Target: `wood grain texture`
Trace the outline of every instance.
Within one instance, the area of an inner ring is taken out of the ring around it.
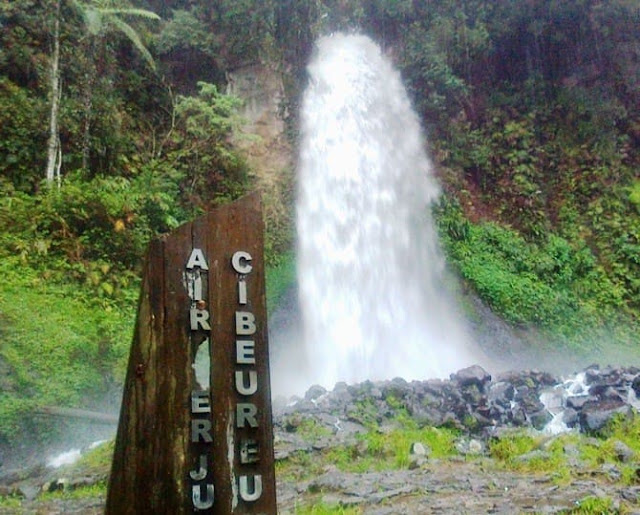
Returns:
[[[215,492],[213,507],[198,513],[231,514],[276,514],[268,352],[266,300],[264,290],[263,221],[259,194],[252,194],[181,227],[169,235],[150,244],[146,260],[135,331],[131,349],[106,504],[106,514],[172,514],[193,513],[192,488],[194,484],[213,483]],[[190,299],[185,280],[186,264],[194,248],[202,249],[209,267],[204,285],[207,294],[206,306],[210,313],[211,403],[211,418],[213,443],[191,442],[191,419],[203,416],[191,414],[191,392],[198,389],[192,365],[197,347],[206,335],[191,331],[189,321]],[[247,502],[238,494],[239,479],[241,475],[262,477],[262,495],[255,501]],[[235,370],[257,371],[258,391],[245,397],[236,391]],[[236,364],[236,338],[250,338],[255,341],[256,365]],[[238,403],[251,403],[256,406],[258,427],[236,427],[236,407]],[[250,311],[256,319],[256,331],[254,335],[236,337],[235,311]],[[238,275],[230,263],[235,251],[247,251],[252,257],[252,270],[246,277]],[[259,462],[241,464],[238,443],[244,439],[256,441],[259,449]],[[189,471],[198,469],[199,455],[206,453],[210,469],[204,481],[194,481],[189,476]],[[238,282],[241,278],[247,281],[247,305],[238,303]]]

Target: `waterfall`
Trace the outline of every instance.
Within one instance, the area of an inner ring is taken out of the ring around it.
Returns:
[[[429,206],[440,194],[425,150],[422,132],[399,75],[377,45],[365,36],[337,34],[319,39],[309,68],[309,82],[302,105],[300,162],[297,207],[299,293],[302,313],[303,338],[310,370],[304,373],[307,380],[331,388],[337,380],[351,382],[402,377],[408,380],[445,376],[473,361],[466,351],[468,336],[444,285],[444,264]]]

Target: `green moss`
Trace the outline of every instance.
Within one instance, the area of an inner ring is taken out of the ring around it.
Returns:
[[[67,490],[58,490],[54,492],[43,493],[37,498],[41,501],[59,499],[76,500],[83,499],[98,498],[105,497],[107,492],[107,484],[105,480],[92,485],[84,486]]]
[[[89,407],[86,402],[102,394],[105,383],[123,381],[135,315],[135,302],[117,302],[102,298],[87,298],[86,293],[74,285],[45,281],[38,273],[26,266],[21,266],[17,259],[5,259],[0,265],[0,273],[5,279],[0,284],[0,331],[2,335],[0,342],[0,358],[11,372],[0,396],[0,437],[10,441],[32,419],[21,415],[41,405],[57,405],[75,407]],[[30,429],[42,436],[40,427]]]
[[[327,504],[323,502],[297,507],[294,513],[297,515],[357,515],[362,513],[361,508],[345,507],[335,504]]]
[[[579,501],[576,507],[562,512],[568,515],[598,515],[620,513],[619,510],[614,510],[614,503],[610,497],[600,497],[590,496]]]
[[[266,292],[267,310],[270,314],[276,308],[289,288],[291,288],[295,282],[296,274],[296,264],[294,251],[290,251],[279,256],[274,265],[267,266],[265,274],[266,276]]]
[[[430,458],[446,458],[457,454],[454,443],[458,433],[453,430],[442,428],[427,427],[422,429],[399,429],[386,432],[376,431],[370,431],[357,437],[358,444],[331,449],[326,456],[327,461],[331,463],[341,470],[349,472],[363,472],[371,470],[389,470],[406,468],[410,462],[410,450],[413,443],[419,442],[431,449]]]

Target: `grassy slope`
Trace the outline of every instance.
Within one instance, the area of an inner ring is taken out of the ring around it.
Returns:
[[[118,302],[99,298],[91,299],[80,284],[57,284],[43,279],[40,274],[21,263],[18,259],[6,258],[0,264],[0,272],[3,278],[0,282],[0,362],[5,373],[0,379],[0,440],[10,440],[32,418],[23,416],[36,406],[56,405],[92,409],[92,401],[100,398],[110,386],[122,384],[135,321],[138,292],[137,285],[130,286]],[[295,278],[294,254],[287,254],[278,265],[267,269],[267,304],[271,310]]]
[[[3,280],[0,284],[0,335],[0,356],[7,370],[0,395],[0,439],[11,439],[20,425],[31,424],[31,417],[25,419],[21,414],[36,406],[53,405],[88,407],[87,403],[99,399],[110,384],[122,381],[135,315],[133,290],[127,300],[118,304],[100,299],[89,299],[77,284],[53,284],[42,279],[37,273],[13,259],[4,259],[0,264]]]

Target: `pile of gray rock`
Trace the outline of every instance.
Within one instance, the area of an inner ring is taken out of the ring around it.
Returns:
[[[627,485],[616,483],[621,474],[620,463],[633,464],[638,454],[621,442],[614,443],[618,462],[603,464],[599,470],[581,461],[569,444],[564,450],[576,472],[576,480],[560,489],[551,474],[531,475],[494,466],[486,453],[489,438],[500,438],[514,427],[548,430],[554,425],[591,434],[597,433],[615,416],[629,416],[640,407],[640,369],[590,367],[566,381],[545,372],[525,371],[504,373],[494,377],[477,365],[453,373],[448,380],[407,381],[400,379],[351,385],[339,382],[331,392],[319,386],[311,387],[303,397],[274,405],[275,458],[282,461],[302,451],[311,461],[323,450],[348,444],[356,454],[366,455],[366,440],[355,436],[371,430],[384,431],[410,420],[418,426],[447,426],[463,430],[454,445],[459,454],[443,460],[433,458],[427,445],[418,441],[410,445],[408,467],[396,470],[370,471],[359,473],[341,471],[329,464],[312,477],[278,477],[279,514],[297,513],[297,505],[321,502],[326,504],[359,505],[365,514],[382,515],[405,513],[540,513],[561,513],[595,497],[611,500],[613,512],[619,506],[640,506],[640,484]],[[104,494],[74,499],[70,497],[41,497],[41,493],[76,488],[106,481],[108,470],[93,471],[90,476],[82,472],[61,480],[59,471],[41,467],[9,471],[0,468],[0,496],[19,499],[25,513],[103,513]],[[534,458],[546,453],[544,447],[521,456],[517,460]],[[479,459],[467,460],[468,455],[476,455]],[[588,438],[598,445],[598,438]]]
[[[508,427],[528,427],[543,431],[552,422],[566,429],[576,429],[589,434],[597,433],[615,416],[630,416],[634,409],[640,408],[640,368],[601,368],[595,365],[588,368],[571,379],[565,380],[547,373],[533,370],[503,373],[494,377],[481,367],[475,365],[452,374],[448,380],[435,379],[409,382],[399,378],[377,382],[367,381],[354,385],[338,383],[331,392],[320,386],[311,387],[303,398],[290,400],[287,404],[277,407],[275,420],[276,430],[293,433],[297,424],[310,417],[337,436],[341,433],[358,432],[370,427],[391,424],[400,416],[409,416],[420,426],[448,426],[458,428],[472,434],[490,436],[494,429]]]

